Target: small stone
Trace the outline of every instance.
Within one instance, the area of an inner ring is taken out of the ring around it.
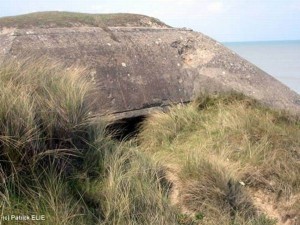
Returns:
[[[106,44],[109,46],[111,46],[111,44],[109,43]]]
[[[245,183],[243,181],[239,181],[239,183],[243,186],[245,186]]]
[[[121,66],[122,65],[124,67],[128,66],[125,64],[127,63],[122,62]]]
[[[161,45],[159,44],[163,41],[159,38],[154,42],[158,45]]]

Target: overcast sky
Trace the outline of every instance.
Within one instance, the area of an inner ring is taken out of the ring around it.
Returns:
[[[219,41],[247,41],[270,40],[300,40],[300,0],[147,0],[47,0],[0,0],[0,17],[9,16],[40,11],[69,11],[95,13],[108,13],[123,12],[144,14],[155,17],[172,26],[179,27],[187,27],[208,35]]]

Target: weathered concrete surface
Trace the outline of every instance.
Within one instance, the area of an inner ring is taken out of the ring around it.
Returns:
[[[97,87],[94,98],[96,99],[98,107],[96,111],[102,114],[112,113],[121,118],[146,114],[150,111],[170,104],[191,101],[195,96],[204,91],[215,92],[234,90],[255,98],[272,107],[289,110],[298,114],[300,110],[300,96],[275,79],[215,41],[203,34],[184,29],[160,28],[122,27],[99,28],[87,27],[76,27],[78,28],[22,29],[5,29],[0,32],[0,58],[15,56],[26,53],[42,55],[63,61],[68,65],[76,63],[86,66],[89,70],[89,79],[96,83]]]

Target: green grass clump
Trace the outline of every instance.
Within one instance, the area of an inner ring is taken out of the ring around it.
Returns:
[[[68,224],[75,223],[81,224],[88,220],[95,220],[95,215],[85,203],[85,200],[71,193],[71,181],[75,179],[78,174],[89,172],[95,164],[95,159],[91,160],[91,151],[94,155],[102,146],[96,142],[100,139],[108,145],[109,141],[105,142],[104,133],[101,133],[105,124],[98,123],[91,112],[91,104],[88,100],[88,96],[93,90],[92,84],[84,77],[85,71],[80,68],[72,67],[67,69],[58,63],[46,61],[42,59],[33,63],[29,60],[4,62],[1,66],[0,71],[0,157],[1,164],[0,171],[1,210],[2,215],[29,215],[34,214],[47,216],[47,224]],[[80,163],[89,159],[89,163]],[[101,158],[100,153],[97,158]]]
[[[150,27],[154,25],[158,26],[167,27],[167,25],[158,20],[154,18],[136,14],[116,13],[118,14],[89,14],[85,13],[63,12],[54,12],[41,12],[33,13],[17,16],[0,18],[0,28],[10,28],[14,27],[19,28],[46,28],[69,27],[110,27],[134,26],[132,27],[139,26]],[[143,21],[147,19],[147,22]]]
[[[87,130],[87,126],[92,118],[90,115],[90,105],[85,101],[91,89],[91,85],[83,77],[83,70],[76,68],[72,68],[64,71],[60,65],[54,63],[49,65],[46,61],[40,61],[33,64],[25,61],[23,62],[9,62],[2,65],[0,72],[0,139],[2,166],[5,167],[6,172],[17,173],[27,170],[36,166],[37,161],[40,161],[50,153],[57,153],[57,156],[64,156],[80,153],[80,149],[86,145],[84,142],[88,135]]]
[[[41,60],[29,61],[9,61],[2,64],[0,68],[0,158],[1,162],[0,173],[0,207],[1,216],[12,215],[44,215],[46,219],[43,224],[176,224],[177,211],[168,202],[169,184],[165,177],[163,166],[137,150],[135,144],[119,142],[112,139],[107,130],[108,121],[92,112],[93,104],[90,97],[94,89],[93,84],[87,80],[85,69],[74,67],[66,68],[58,63]],[[41,223],[38,221],[30,221],[30,224]],[[25,221],[20,223],[29,224]]]
[[[186,106],[180,105],[172,107],[169,112],[152,114],[143,125],[139,137],[141,150],[152,154],[156,160],[163,160],[168,159],[167,163],[171,169],[176,167],[177,185],[180,189],[179,199],[180,207],[192,214],[200,212],[204,215],[205,224],[228,224],[239,219],[241,224],[255,223],[261,218],[251,197],[252,193],[261,190],[265,193],[271,192],[274,200],[281,198],[282,202],[292,199],[300,193],[300,167],[299,163],[300,149],[300,134],[299,119],[289,116],[285,113],[271,110],[261,105],[257,101],[235,93],[212,96],[201,96],[194,102]],[[294,210],[298,207],[294,205]]]
[[[215,161],[211,161],[211,159],[198,157],[193,154],[193,158],[189,159],[183,167],[179,175],[181,181],[185,186],[181,194],[182,204],[187,208],[195,212],[206,212],[206,214],[214,214],[216,218],[226,215],[230,217],[235,217],[235,214],[239,212],[240,216],[248,218],[254,217],[256,213],[254,208],[249,198],[243,190],[243,186],[239,184],[239,182],[235,180],[235,177],[230,175],[230,171],[227,171],[226,166],[222,166],[222,162]]]
[[[130,146],[130,148],[123,147],[105,159],[106,177],[98,186],[101,191],[103,207],[103,212],[106,218],[103,224],[176,224],[176,215],[177,211],[171,206],[169,204],[168,198],[169,184],[165,178],[164,170],[162,165],[154,161]]]

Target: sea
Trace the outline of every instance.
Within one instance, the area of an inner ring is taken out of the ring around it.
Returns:
[[[300,94],[300,39],[295,41],[273,41],[251,42],[229,42],[223,43],[226,47],[232,50],[245,59],[249,61],[254,64],[286,85],[291,89],[295,91]]]

